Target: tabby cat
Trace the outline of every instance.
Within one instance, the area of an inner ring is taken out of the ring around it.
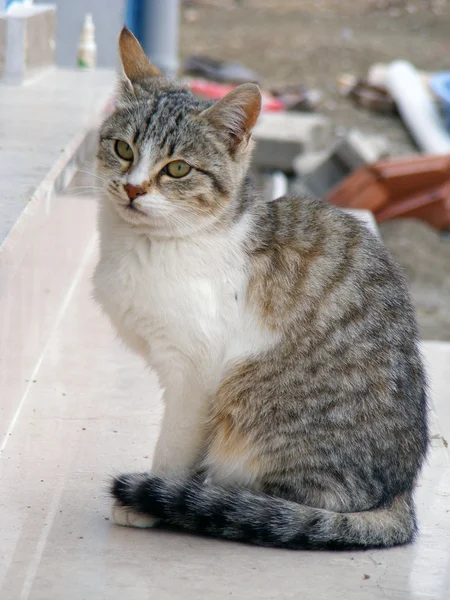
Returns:
[[[125,474],[113,479],[113,520],[122,525],[148,527],[161,523],[205,534],[262,545],[297,549],[386,547],[411,542],[417,529],[412,494],[427,448],[426,385],[418,347],[415,317],[404,278],[381,242],[354,218],[316,198],[292,196],[268,202],[253,188],[247,176],[252,147],[251,132],[260,113],[261,97],[256,84],[241,85],[215,104],[195,98],[187,88],[164,78],[147,59],[135,37],[125,28],[120,35],[119,48],[123,70],[114,111],[101,126],[97,171],[105,184],[99,219],[101,254],[94,278],[95,296],[125,342],[155,368],[164,391],[165,412],[150,472]]]

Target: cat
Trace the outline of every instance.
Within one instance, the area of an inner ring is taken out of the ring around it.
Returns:
[[[415,317],[405,280],[384,246],[360,221],[318,199],[293,195],[268,202],[253,188],[248,176],[252,145],[251,133],[261,110],[261,94],[256,84],[243,84],[215,103],[199,99],[180,84],[165,79],[149,61],[134,36],[125,28],[118,39],[123,75],[119,83],[116,109],[101,126],[97,163],[98,174],[105,183],[99,214],[100,257],[94,276],[94,294],[122,338],[156,370],[164,393],[165,412],[150,472],[125,474],[112,480],[113,518],[118,524],[145,527],[162,524],[204,534],[266,546],[320,549],[387,547],[412,542],[417,528],[412,495],[428,445],[426,380],[418,346]]]

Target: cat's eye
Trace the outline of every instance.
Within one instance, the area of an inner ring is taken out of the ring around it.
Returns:
[[[164,171],[170,176],[174,178],[180,178],[186,176],[191,170],[191,166],[184,161],[180,160],[176,160],[169,163],[165,166]]]
[[[115,151],[118,156],[122,159],[128,162],[132,161],[134,156],[133,151],[129,144],[122,140],[116,140],[115,145]]]

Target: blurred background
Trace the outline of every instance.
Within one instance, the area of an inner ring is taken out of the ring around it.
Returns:
[[[191,54],[202,54],[221,60],[242,62],[260,75],[262,84],[267,87],[283,84],[303,83],[311,87],[319,87],[326,98],[320,110],[332,114],[336,124],[369,126],[372,130],[394,128],[389,134],[397,152],[407,151],[411,146],[406,131],[396,119],[373,118],[367,111],[357,110],[340,96],[336,80],[341,73],[365,74],[372,64],[389,62],[400,58],[408,60],[425,71],[450,69],[450,3],[445,0],[216,0],[180,1],[179,46],[180,65]],[[55,0],[57,16],[56,64],[67,67],[75,66],[78,43],[85,13],[91,12],[93,16],[98,53],[97,66],[101,68],[114,68],[117,63],[117,35],[126,19],[127,0]],[[35,0],[37,4],[46,4],[45,0]]]

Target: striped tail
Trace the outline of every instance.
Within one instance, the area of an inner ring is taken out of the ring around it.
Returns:
[[[390,505],[368,511],[349,513],[340,513],[311,507],[243,488],[229,488],[208,484],[197,478],[184,479],[168,476],[161,477],[145,473],[123,475],[114,479],[110,492],[120,503],[136,512],[163,519],[166,523],[192,532],[264,546],[294,549],[359,549],[394,546],[408,543],[413,540],[416,530],[414,510],[409,494],[397,496]]]

